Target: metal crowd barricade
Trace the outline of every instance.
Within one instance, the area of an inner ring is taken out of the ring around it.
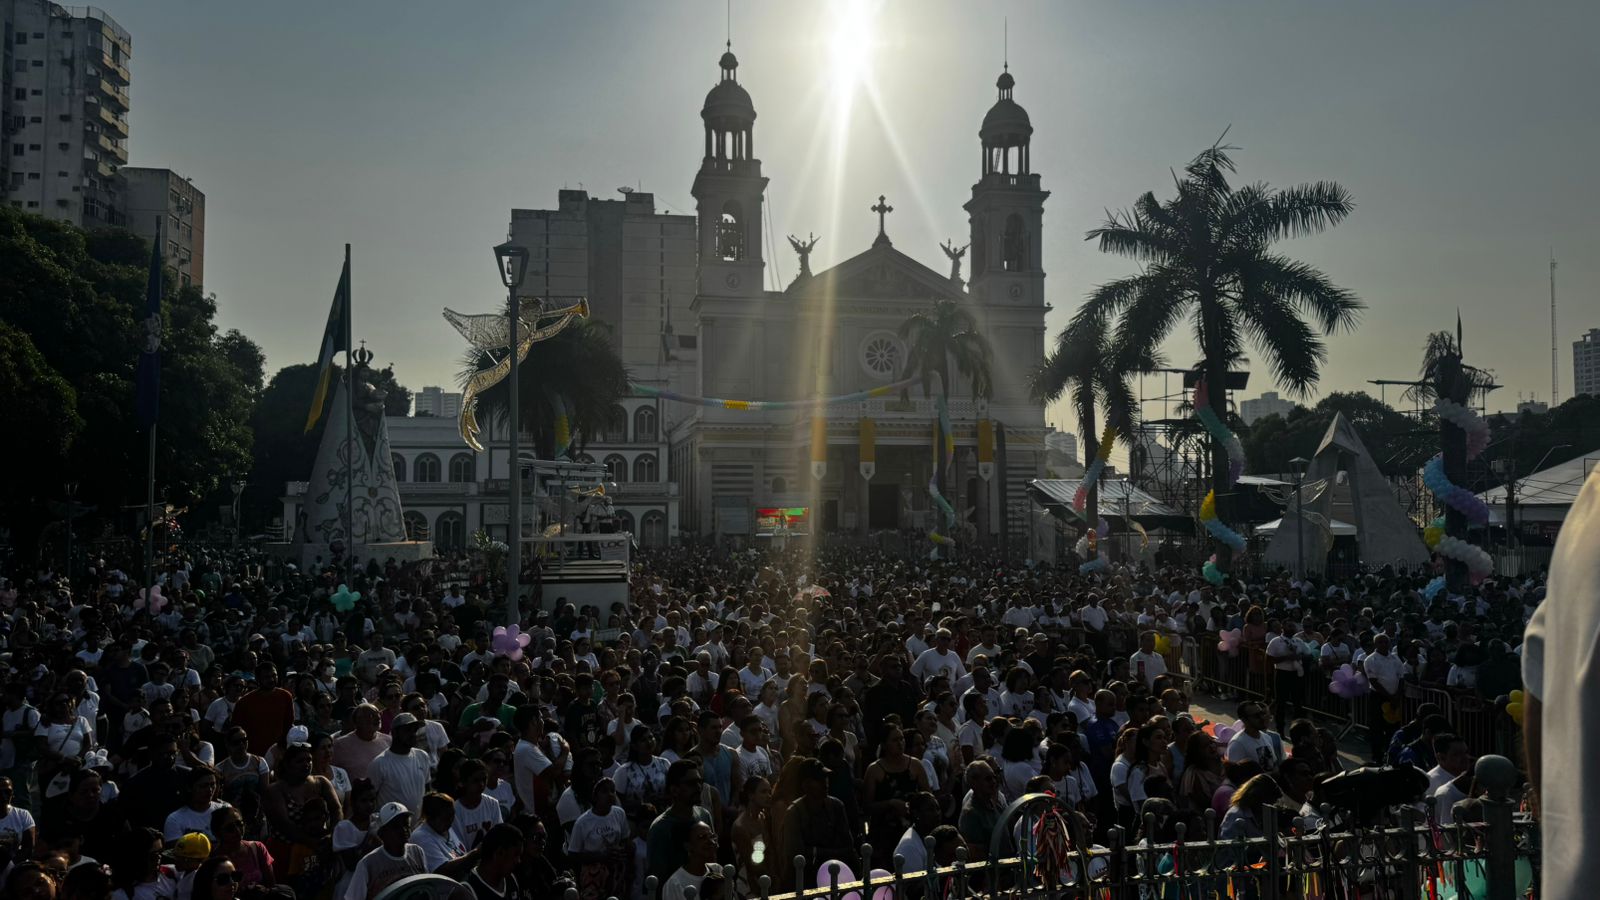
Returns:
[[[770,893],[770,879],[764,875],[752,900],[844,900],[852,895],[867,900],[884,895],[897,900],[957,900],[980,897],[995,900],[1052,900],[1237,897],[1258,900],[1321,900],[1334,897],[1382,896],[1405,900],[1468,894],[1477,900],[1512,900],[1523,893],[1526,877],[1538,867],[1537,825],[1516,815],[1510,801],[1483,801],[1483,821],[1427,825],[1414,810],[1401,810],[1399,822],[1387,813],[1371,826],[1326,831],[1306,829],[1299,818],[1288,828],[1281,827],[1285,812],[1266,806],[1262,816],[1263,838],[1218,839],[1208,834],[1190,842],[1183,822],[1176,825],[1176,840],[1135,841],[1114,827],[1107,846],[1087,846],[1080,842],[1031,840],[1022,852],[991,862],[968,862],[962,847],[954,864],[920,872],[905,872],[904,858],[896,856],[894,872],[841,882],[841,867],[797,857],[793,862],[795,877],[804,881],[821,874],[821,886],[782,894]],[[871,859],[871,846],[862,847],[862,858]],[[730,883],[721,896],[734,897]],[[1152,816],[1144,831],[1155,832]]]

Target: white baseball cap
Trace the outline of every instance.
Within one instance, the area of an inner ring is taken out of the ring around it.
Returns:
[[[375,830],[379,830],[387,826],[397,818],[405,818],[405,824],[409,825],[410,811],[404,804],[397,802],[391,802],[384,805],[377,813]]]

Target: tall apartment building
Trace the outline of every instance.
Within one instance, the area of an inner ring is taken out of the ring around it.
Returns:
[[[169,169],[136,167],[124,167],[120,173],[124,188],[126,228],[150,240],[156,239],[157,221],[161,221],[166,265],[176,270],[182,285],[203,285],[204,257],[205,195],[186,179]]]
[[[1574,395],[1600,396],[1600,329],[1591,328],[1583,337],[1573,343]]]
[[[3,21],[3,68],[0,72],[0,128],[4,147],[0,155],[0,190],[11,205],[37,214],[90,228],[123,225],[122,190],[116,171],[127,162],[129,62],[132,38],[106,12],[93,7],[66,7],[43,0],[0,0],[0,17]]]
[[[522,293],[557,306],[569,305],[581,297],[588,299],[592,319],[608,328],[613,345],[635,381],[692,392],[699,360],[694,301],[697,290],[697,221],[694,216],[658,213],[652,193],[623,190],[620,200],[601,200],[582,190],[560,190],[556,209],[512,209],[509,240],[528,249],[530,256]],[[617,489],[610,492],[620,518],[643,539],[677,533],[679,487],[668,469],[668,441],[673,429],[691,412],[688,406],[642,395],[624,398],[601,433],[587,436],[582,459],[605,464]]]
[[[1286,417],[1293,409],[1295,404],[1291,401],[1281,398],[1277,392],[1264,392],[1260,397],[1242,401],[1239,405],[1241,419],[1248,425],[1266,416],[1275,414]]]
[[[454,419],[460,415],[463,395],[459,392],[449,392],[438,386],[426,386],[414,395],[414,415]]]

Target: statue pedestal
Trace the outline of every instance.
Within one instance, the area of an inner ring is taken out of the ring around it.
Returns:
[[[400,541],[359,545],[354,548],[354,555],[360,567],[364,568],[369,560],[377,560],[380,566],[392,558],[400,565],[434,557],[433,546],[430,541]],[[304,544],[300,545],[298,563],[304,572],[314,565],[320,555],[325,564],[328,559],[327,547]]]

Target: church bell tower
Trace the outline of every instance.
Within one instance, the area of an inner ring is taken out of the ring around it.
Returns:
[[[1049,193],[1040,188],[1040,176],[1032,172],[1030,145],[1032,129],[1028,113],[1012,99],[1014,79],[1006,69],[997,81],[998,99],[985,116],[979,133],[982,147],[981,179],[973,186],[971,199],[963,206],[969,213],[971,252],[970,294],[981,303],[993,306],[1042,306],[1044,302],[1044,273],[1042,267],[1042,206]]]
[[[762,229],[764,192],[768,180],[761,175],[760,161],[753,156],[753,126],[756,115],[750,96],[736,80],[738,62],[730,47],[719,60],[720,80],[707,95],[701,114],[704,123],[705,153],[691,192],[697,203],[699,254],[699,293],[705,296],[753,296],[763,291]]]

